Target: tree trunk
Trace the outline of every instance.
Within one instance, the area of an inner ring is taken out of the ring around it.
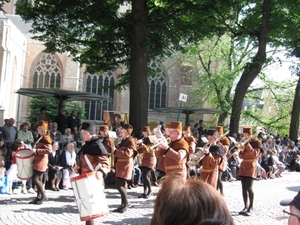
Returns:
[[[260,72],[262,68],[262,66],[265,62],[266,58],[266,50],[268,30],[268,25],[270,14],[271,0],[264,0],[262,10],[262,19],[261,26],[258,38],[258,49],[256,54],[253,58],[252,62],[249,62],[245,67],[242,75],[236,87],[232,106],[232,110],[230,122],[230,135],[238,132],[239,126],[240,116],[242,108],[243,101],[246,93],[251,84]]]
[[[224,112],[219,115],[218,122],[217,124],[221,126],[224,126],[225,121],[226,117],[227,119],[228,113],[224,111]]]
[[[289,138],[294,141],[296,141],[298,137],[299,120],[300,110],[300,74],[298,74],[298,80],[297,85],[295,90],[295,94],[294,98],[292,111],[291,114],[291,119],[289,133]]]
[[[147,93],[148,87],[147,74],[148,52],[146,45],[148,37],[147,4],[147,0],[132,0],[132,26],[130,38],[130,50],[131,48],[130,57],[129,69],[130,77],[130,108],[129,123],[133,126],[134,130],[134,136],[138,136],[142,129],[142,127],[147,125],[148,123],[147,119],[148,115],[148,97]]]

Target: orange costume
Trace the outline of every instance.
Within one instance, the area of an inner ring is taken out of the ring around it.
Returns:
[[[197,141],[196,140],[193,136],[189,136],[184,138],[185,140],[189,145],[189,149],[188,153],[191,154],[195,153],[195,149]],[[189,133],[191,132],[190,130],[190,126],[187,126],[183,128],[183,131],[185,131]]]
[[[218,145],[214,145],[209,148],[209,153],[205,155],[205,156],[200,162],[200,167],[202,164],[202,168],[200,171],[200,175],[201,179],[212,186],[212,187],[217,188],[218,168],[219,165],[222,161],[222,150],[220,146]]]
[[[181,138],[174,141],[171,141],[167,150],[163,150],[161,149],[157,151],[156,150],[156,155],[160,157],[164,156],[165,155],[164,165],[165,165],[166,176],[170,175],[174,175],[182,177],[184,179],[186,179],[187,173],[186,162],[187,164],[189,146],[187,142],[183,139],[185,138]],[[182,131],[182,127],[181,122],[171,122],[170,127],[170,129],[176,129],[180,134]]]
[[[239,154],[239,158],[243,160],[242,161],[239,170],[239,176],[247,177],[256,178],[257,170],[257,161],[259,157],[262,147],[262,145],[259,139],[255,138],[247,144],[246,143],[244,151],[240,151]]]
[[[130,180],[132,178],[133,160],[136,154],[136,142],[134,138],[130,137],[123,139],[118,148],[115,152],[116,161],[115,165],[116,169],[116,176],[117,178],[121,178],[126,180]]]

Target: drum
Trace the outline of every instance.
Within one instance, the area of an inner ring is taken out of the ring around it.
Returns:
[[[34,153],[31,149],[23,148],[25,149],[21,149],[16,152],[16,156],[17,172],[17,177],[22,180],[27,180],[32,178],[33,172],[32,166],[34,158]]]
[[[96,172],[92,172],[88,173],[85,173],[81,175],[71,178],[71,183],[80,215],[80,221],[86,221],[100,217],[108,214],[109,210],[108,205],[106,201],[104,192],[103,179],[98,179],[96,176]]]

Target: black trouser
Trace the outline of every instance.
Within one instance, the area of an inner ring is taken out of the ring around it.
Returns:
[[[150,174],[152,170],[152,169],[145,167],[141,167],[142,171],[142,177],[144,190],[144,194],[147,194],[151,192],[152,191],[151,188]]]
[[[46,197],[45,192],[43,186],[43,176],[44,172],[41,172],[33,170],[33,174],[32,179],[34,183],[37,187],[37,198],[41,199],[42,197]]]
[[[128,201],[127,194],[125,187],[125,185],[127,181],[124,179],[120,178],[116,178],[115,188],[116,186],[116,188],[119,192],[121,196],[121,206],[126,207],[124,206],[128,205]]]
[[[220,188],[220,193],[223,194],[223,184],[221,179],[224,172],[220,170],[218,172],[217,189],[218,191]]]
[[[156,172],[153,168],[151,171],[151,178],[153,183],[157,182],[157,179]]]
[[[245,208],[248,207],[248,195],[250,200],[249,208],[253,208],[254,197],[254,193],[252,188],[254,180],[253,178],[249,177],[240,177],[242,186],[242,191],[244,204]]]

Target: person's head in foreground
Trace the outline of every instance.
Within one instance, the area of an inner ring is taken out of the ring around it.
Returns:
[[[201,180],[187,179],[186,181],[181,178],[172,176],[168,176],[163,180],[161,188],[158,193],[156,198],[153,216],[150,225],[227,225],[233,225],[234,223],[226,204],[220,194],[214,189],[212,187]]]
[[[300,225],[300,190],[297,195],[293,198],[295,199],[286,199],[281,201],[280,204],[280,205],[285,206],[289,206],[290,208],[289,212],[285,210],[283,211],[288,214],[289,214],[288,225]]]

